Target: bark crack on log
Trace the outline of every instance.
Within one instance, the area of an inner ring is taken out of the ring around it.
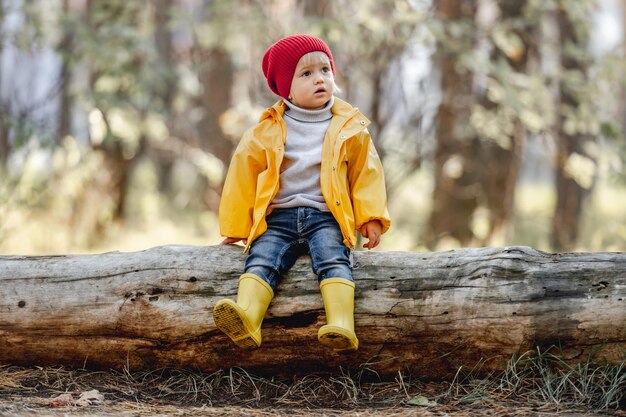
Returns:
[[[2,277],[3,280],[48,280],[54,283],[71,283],[84,281],[119,277],[131,274],[137,274],[141,272],[176,271],[177,275],[183,275],[179,272],[182,270],[196,271],[196,269],[187,268],[175,266],[173,267],[164,267],[144,268],[139,269],[133,268],[127,270],[106,274],[101,274],[85,276],[69,279],[60,279],[67,275],[57,276],[38,275],[36,276],[22,276]],[[0,263],[5,258],[4,256],[0,256]],[[64,265],[69,268],[77,265]],[[183,279],[180,281],[188,281],[188,279]],[[53,266],[58,267],[58,265],[54,265]]]

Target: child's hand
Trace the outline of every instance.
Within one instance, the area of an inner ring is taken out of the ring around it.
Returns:
[[[366,238],[368,238],[368,242],[363,245],[363,248],[372,249],[379,245],[382,232],[382,225],[380,221],[376,220],[372,220],[364,224],[363,225],[360,230],[361,234]]]
[[[239,238],[227,237],[220,243],[223,245],[233,244],[238,242],[241,241],[242,241],[244,245],[247,244],[247,239],[245,238]]]

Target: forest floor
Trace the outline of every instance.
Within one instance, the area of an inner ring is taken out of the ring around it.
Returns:
[[[597,387],[583,396],[582,387],[567,392],[563,389],[573,381],[564,380],[522,382],[516,387],[502,385],[502,379],[465,379],[451,382],[419,382],[399,374],[394,381],[365,382],[347,375],[325,376],[307,376],[286,382],[255,377],[242,370],[221,371],[210,375],[197,372],[167,371],[135,373],[110,371],[106,372],[35,367],[31,368],[0,366],[0,417],[71,416],[135,417],[152,416],[245,416],[255,417],[276,416],[302,417],[307,416],[384,416],[388,417],[411,416],[465,417],[474,416],[535,416],[540,417],[625,416],[623,380],[620,375],[617,386],[613,383]],[[617,390],[612,397],[603,395],[612,390]]]

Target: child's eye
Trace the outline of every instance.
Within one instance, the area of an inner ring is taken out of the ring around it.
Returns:
[[[331,71],[329,67],[323,67],[322,71],[325,72],[326,72],[326,73]]]
[[[303,76],[307,77],[312,74],[311,73],[310,71],[304,71],[302,74]]]

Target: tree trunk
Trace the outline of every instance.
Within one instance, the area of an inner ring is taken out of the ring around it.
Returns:
[[[214,21],[214,29],[221,32],[220,40],[206,45],[196,39],[193,52],[195,63],[199,67],[198,79],[202,87],[202,92],[199,98],[199,103],[205,112],[198,124],[199,134],[199,144],[202,149],[206,150],[221,160],[227,167],[230,160],[235,146],[224,133],[220,125],[220,116],[231,107],[232,99],[232,87],[234,80],[235,68],[231,52],[226,46],[226,39],[233,34],[231,25],[225,23],[234,18],[236,7],[226,2],[221,2],[204,1],[204,9],[210,14],[205,17]]]
[[[468,245],[474,237],[470,222],[472,214],[478,205],[476,187],[478,179],[472,165],[478,163],[473,159],[476,152],[474,143],[471,139],[472,131],[469,125],[470,114],[473,102],[472,83],[472,73],[468,70],[459,73],[458,58],[463,51],[443,47],[439,61],[441,76],[441,101],[436,121],[437,147],[435,151],[435,187],[433,193],[433,205],[425,238],[426,244],[431,248],[436,248],[441,240],[447,237],[455,238],[461,245]],[[465,20],[473,20],[476,10],[476,1],[461,2],[450,0],[438,0],[437,7],[441,19],[448,23],[459,23]]]
[[[9,144],[9,121],[9,105],[2,100],[2,90],[0,89],[0,173],[3,177],[6,173],[4,172],[8,158],[10,149]],[[0,28],[4,27],[5,14],[4,9],[5,5],[3,0],[0,0]],[[3,73],[2,68],[0,68],[0,88],[2,87]],[[0,42],[0,57],[2,57],[4,46],[3,42]]]
[[[226,168],[229,164],[234,148],[233,142],[229,140],[223,132],[219,122],[220,116],[231,107],[231,87],[233,83],[234,66],[229,52],[221,46],[216,46],[208,50],[201,50],[202,68],[199,74],[199,79],[203,87],[201,101],[204,112],[204,116],[199,123],[200,145],[204,149],[221,160]],[[206,188],[207,204],[210,209],[217,212],[219,205],[219,201],[216,197],[220,194],[223,184],[210,185],[207,180]]]
[[[323,304],[309,258],[301,258],[281,282],[262,327],[263,341],[261,348],[253,351],[240,350],[213,325],[212,308],[218,299],[235,297],[238,277],[245,261],[240,247],[224,246],[203,247],[165,246],[140,252],[69,256],[0,256],[0,364],[31,365],[61,365],[108,369],[194,368],[209,372],[236,366],[258,375],[284,376],[310,373],[321,374],[363,365],[387,379],[406,369],[419,378],[452,378],[461,366],[469,370],[479,365],[483,372],[504,370],[510,357],[524,353],[538,345],[543,349],[557,344],[566,360],[585,362],[590,354],[615,364],[623,361],[626,347],[626,253],[547,254],[525,247],[464,249],[438,253],[396,252],[355,252],[356,307],[355,312],[356,331],[362,345],[357,352],[337,354],[327,350],[315,340],[319,327],[325,323]]]
[[[112,141],[104,145],[93,145],[92,149],[96,152],[102,152],[102,168],[101,172],[89,178],[89,185],[83,188],[73,205],[73,214],[71,218],[72,230],[78,231],[72,237],[74,245],[78,247],[90,247],[97,243],[104,235],[109,221],[123,221],[127,195],[127,189],[133,160],[123,157],[123,145],[118,141]]]
[[[9,146],[9,128],[8,113],[3,109],[5,108],[4,103],[0,103],[0,172],[4,177],[4,172],[8,158],[10,149]]]
[[[478,185],[482,190],[484,201],[489,213],[489,227],[485,237],[481,241],[482,245],[498,242],[506,242],[508,238],[508,232],[510,220],[514,212],[514,196],[520,167],[523,144],[526,134],[523,124],[517,116],[514,121],[515,129],[508,138],[509,147],[505,147],[487,138],[477,138],[479,153],[474,160],[477,164],[481,178]],[[528,64],[531,50],[535,50],[536,46],[533,41],[535,29],[530,22],[521,27],[514,24],[525,18],[524,14],[529,2],[524,0],[499,1],[500,17],[500,22],[506,22],[508,29],[521,40],[520,49],[505,52],[500,48],[494,47],[491,57],[491,62],[495,64],[500,61],[506,62],[510,68],[512,74],[524,74],[529,72]],[[488,110],[495,110],[501,105],[492,101],[484,91],[479,103]],[[498,83],[505,86],[511,82],[507,79],[498,79]],[[491,76],[498,78],[497,74]]]
[[[72,64],[74,37],[74,33],[73,28],[67,27],[63,27],[63,36],[58,48],[62,57],[61,72],[59,77],[60,89],[60,97],[59,120],[57,129],[56,144],[57,146],[61,144],[64,137],[71,134],[72,98],[70,91],[72,76]],[[68,15],[70,11],[70,7],[69,0],[63,0],[63,15]]]
[[[588,184],[582,184],[573,174],[576,169],[572,164],[568,166],[573,156],[578,155],[593,162],[595,170],[595,158],[590,154],[588,145],[593,141],[593,137],[585,132],[575,131],[566,128],[566,120],[563,114],[569,110],[575,114],[577,108],[584,104],[584,92],[579,91],[582,86],[574,87],[561,80],[560,87],[560,100],[561,114],[558,121],[557,144],[557,151],[555,165],[555,177],[557,198],[552,227],[552,247],[556,250],[573,250],[577,244],[582,210],[595,180],[595,172],[591,176]],[[588,70],[588,59],[574,53],[572,49],[585,49],[587,44],[589,35],[589,27],[582,27],[584,22],[577,22],[574,17],[569,15],[565,5],[562,5],[557,14],[561,44],[564,45],[561,52],[561,63],[562,71],[567,72],[570,79],[574,74],[584,81],[589,79]]]
[[[621,118],[622,134],[625,139],[626,137],[626,83],[622,81],[621,88],[621,96],[622,98],[619,103],[619,117]],[[623,38],[622,42],[623,48],[623,56],[626,56],[626,0],[622,0],[622,12],[623,20],[622,18]],[[626,66],[622,66],[622,80],[626,80]]]
[[[177,81],[176,76],[173,70],[177,65],[175,57],[173,41],[173,33],[171,21],[171,17],[173,5],[173,0],[155,0],[154,14],[155,26],[154,40],[158,54],[160,64],[163,68],[167,69],[163,81],[161,97],[163,101],[164,113],[167,117],[166,122],[167,126],[170,131],[176,131],[174,104],[174,100],[177,92]],[[171,182],[172,170],[174,166],[175,158],[171,152],[164,152],[152,149],[148,150],[152,152],[151,159],[158,165],[159,191],[168,196],[176,195]]]

